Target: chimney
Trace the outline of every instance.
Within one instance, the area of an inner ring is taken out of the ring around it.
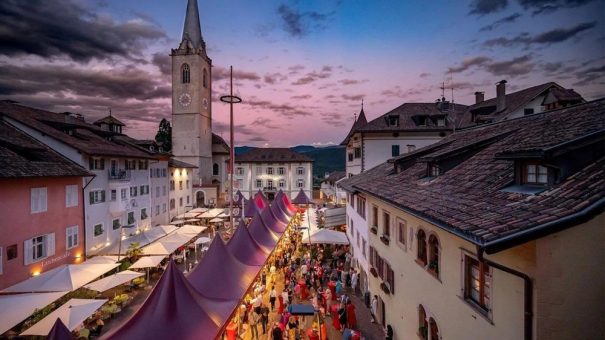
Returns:
[[[506,92],[505,88],[507,81],[505,80],[501,80],[500,82],[496,84],[496,90],[497,96],[496,100],[497,106],[497,112],[500,112],[506,109]]]
[[[478,104],[484,101],[484,92],[475,92],[475,104]]]

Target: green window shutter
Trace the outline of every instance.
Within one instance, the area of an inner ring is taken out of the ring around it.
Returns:
[[[94,202],[94,192],[90,191],[92,192],[89,192],[89,204],[93,204]]]
[[[105,190],[104,190],[102,191],[101,192],[101,202],[105,202]]]

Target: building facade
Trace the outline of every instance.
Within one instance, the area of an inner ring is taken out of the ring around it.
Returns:
[[[311,198],[312,192],[312,169],[313,159],[286,148],[257,148],[242,154],[236,156],[234,170],[234,183],[236,190],[240,190],[247,199],[260,190],[271,200],[280,189],[290,198],[293,199],[302,188],[307,196]]]
[[[169,216],[169,220],[173,220],[177,216],[186,212],[193,208],[192,183],[192,178],[197,168],[190,164],[173,159],[168,162],[169,182],[169,200],[168,204]]]
[[[82,193],[83,178],[93,176],[88,171],[56,153],[37,141],[4,122],[0,122],[0,194],[3,198],[0,202],[0,212],[3,217],[0,223],[0,290],[64,264],[76,263],[84,259],[84,201]]]
[[[337,205],[342,205],[346,204],[346,192],[337,186],[337,182],[346,177],[346,172],[342,171],[335,171],[325,176],[327,177],[321,182],[320,189],[320,198],[328,201]]]
[[[600,338],[605,335],[605,326],[598,320],[605,308],[605,298],[601,288],[605,282],[605,270],[599,264],[605,260],[605,250],[599,244],[605,243],[604,185],[602,173],[605,152],[602,147],[605,119],[605,98],[563,109],[534,114],[461,130],[435,144],[395,158],[361,174],[341,181],[353,204],[351,214],[359,214],[358,202],[364,202],[369,236],[367,254],[370,293],[377,298],[377,319],[383,326],[392,326],[396,340],[417,337],[425,339],[466,338],[491,339],[541,339]],[[354,228],[365,220],[357,218],[353,220]]]

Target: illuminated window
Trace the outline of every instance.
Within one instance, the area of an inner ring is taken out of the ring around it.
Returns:
[[[487,265],[468,255],[464,255],[464,269],[465,281],[464,286],[465,298],[471,301],[486,311],[488,310],[491,296],[491,280],[490,267]]]

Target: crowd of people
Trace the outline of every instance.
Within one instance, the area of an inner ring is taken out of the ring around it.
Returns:
[[[240,312],[243,332],[249,335],[251,339],[290,340],[304,339],[319,340],[328,340],[326,318],[332,318],[332,325],[341,332],[348,334],[346,330],[358,329],[355,307],[347,293],[357,288],[359,275],[351,266],[351,256],[348,251],[348,246],[322,245],[300,245],[301,235],[291,236],[288,243],[275,257],[274,261],[261,271],[259,281],[254,287],[251,298],[242,305]],[[292,304],[313,304],[320,317],[292,315]]]

